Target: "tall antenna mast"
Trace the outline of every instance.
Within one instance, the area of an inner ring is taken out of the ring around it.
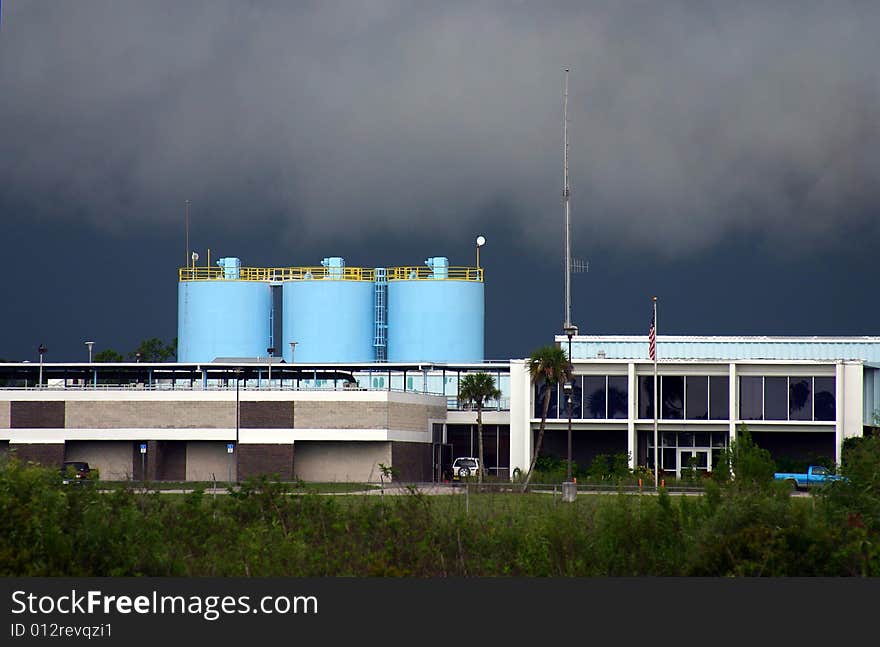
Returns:
[[[185,202],[185,227],[186,245],[185,266],[189,267],[190,261],[190,253],[189,230],[189,210],[190,200],[186,199]]]
[[[563,328],[566,335],[570,337],[577,333],[577,327],[571,323],[571,246],[570,223],[570,197],[569,166],[568,120],[567,113],[569,68],[565,68],[564,92],[563,97],[563,122],[564,148],[564,177],[563,198],[565,221],[565,256],[564,260],[565,274],[565,314]]]

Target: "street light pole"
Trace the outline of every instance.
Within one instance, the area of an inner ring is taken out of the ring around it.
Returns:
[[[93,341],[86,341],[85,344],[88,348],[89,358],[89,364],[93,363],[92,362],[92,354],[93,346],[95,342]]]
[[[274,347],[267,348],[268,358],[269,363],[268,374],[269,387],[271,390],[271,373],[272,359],[274,355],[275,349]]]
[[[47,348],[41,343],[38,348],[39,358],[40,362],[39,371],[39,382],[38,387],[42,389],[43,383],[43,355],[47,352]]]
[[[573,385],[571,381],[566,381],[563,386],[567,398],[568,418],[567,451],[567,463],[566,482],[572,482],[572,396]]]
[[[568,449],[567,472],[567,481],[571,482],[572,476],[572,402],[571,398],[573,390],[573,386],[574,376],[570,374],[564,388],[568,398]],[[572,338],[577,332],[577,328],[569,322],[564,328],[568,341],[568,352],[569,372],[573,373],[572,354]]]
[[[237,482],[239,479],[239,445],[240,423],[240,400],[239,389],[240,377],[242,370],[241,368],[235,368],[236,380],[236,416],[235,453],[236,477]]]
[[[478,270],[480,267],[480,248],[486,243],[486,239],[483,235],[479,235],[476,239],[476,266]]]

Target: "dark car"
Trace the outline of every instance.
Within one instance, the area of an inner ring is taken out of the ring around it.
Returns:
[[[92,472],[88,463],[80,461],[69,461],[63,463],[61,468],[62,482],[66,484],[75,483],[73,484],[88,482],[91,477]]]

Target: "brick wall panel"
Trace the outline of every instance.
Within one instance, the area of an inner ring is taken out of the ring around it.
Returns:
[[[249,429],[276,429],[280,428],[291,429],[294,425],[294,402],[273,401],[257,402],[240,402],[241,428]]]
[[[47,428],[54,429],[65,428],[65,402],[61,401],[12,401],[10,405],[10,428]]]
[[[64,460],[65,449],[63,443],[51,444],[31,444],[17,443],[15,444],[10,444],[10,452],[23,462],[33,462],[45,467],[56,467],[60,468]]]
[[[432,482],[432,445],[427,443],[391,442],[392,464],[397,473],[396,480],[404,482]]]
[[[239,480],[265,475],[276,474],[282,480],[293,480],[294,444],[241,444],[237,447],[239,451],[238,468]]]

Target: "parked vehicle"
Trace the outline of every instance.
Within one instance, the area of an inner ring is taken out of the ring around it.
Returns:
[[[88,482],[92,475],[92,470],[87,462],[77,461],[69,461],[63,463],[61,468],[62,482],[65,484],[76,484]]]
[[[453,460],[452,469],[453,480],[457,480],[478,475],[480,468],[479,459],[475,457],[460,457]]]
[[[788,482],[795,489],[804,489],[825,484],[830,482],[844,480],[844,477],[832,473],[826,467],[820,466],[809,466],[807,473],[774,473],[775,480]]]

